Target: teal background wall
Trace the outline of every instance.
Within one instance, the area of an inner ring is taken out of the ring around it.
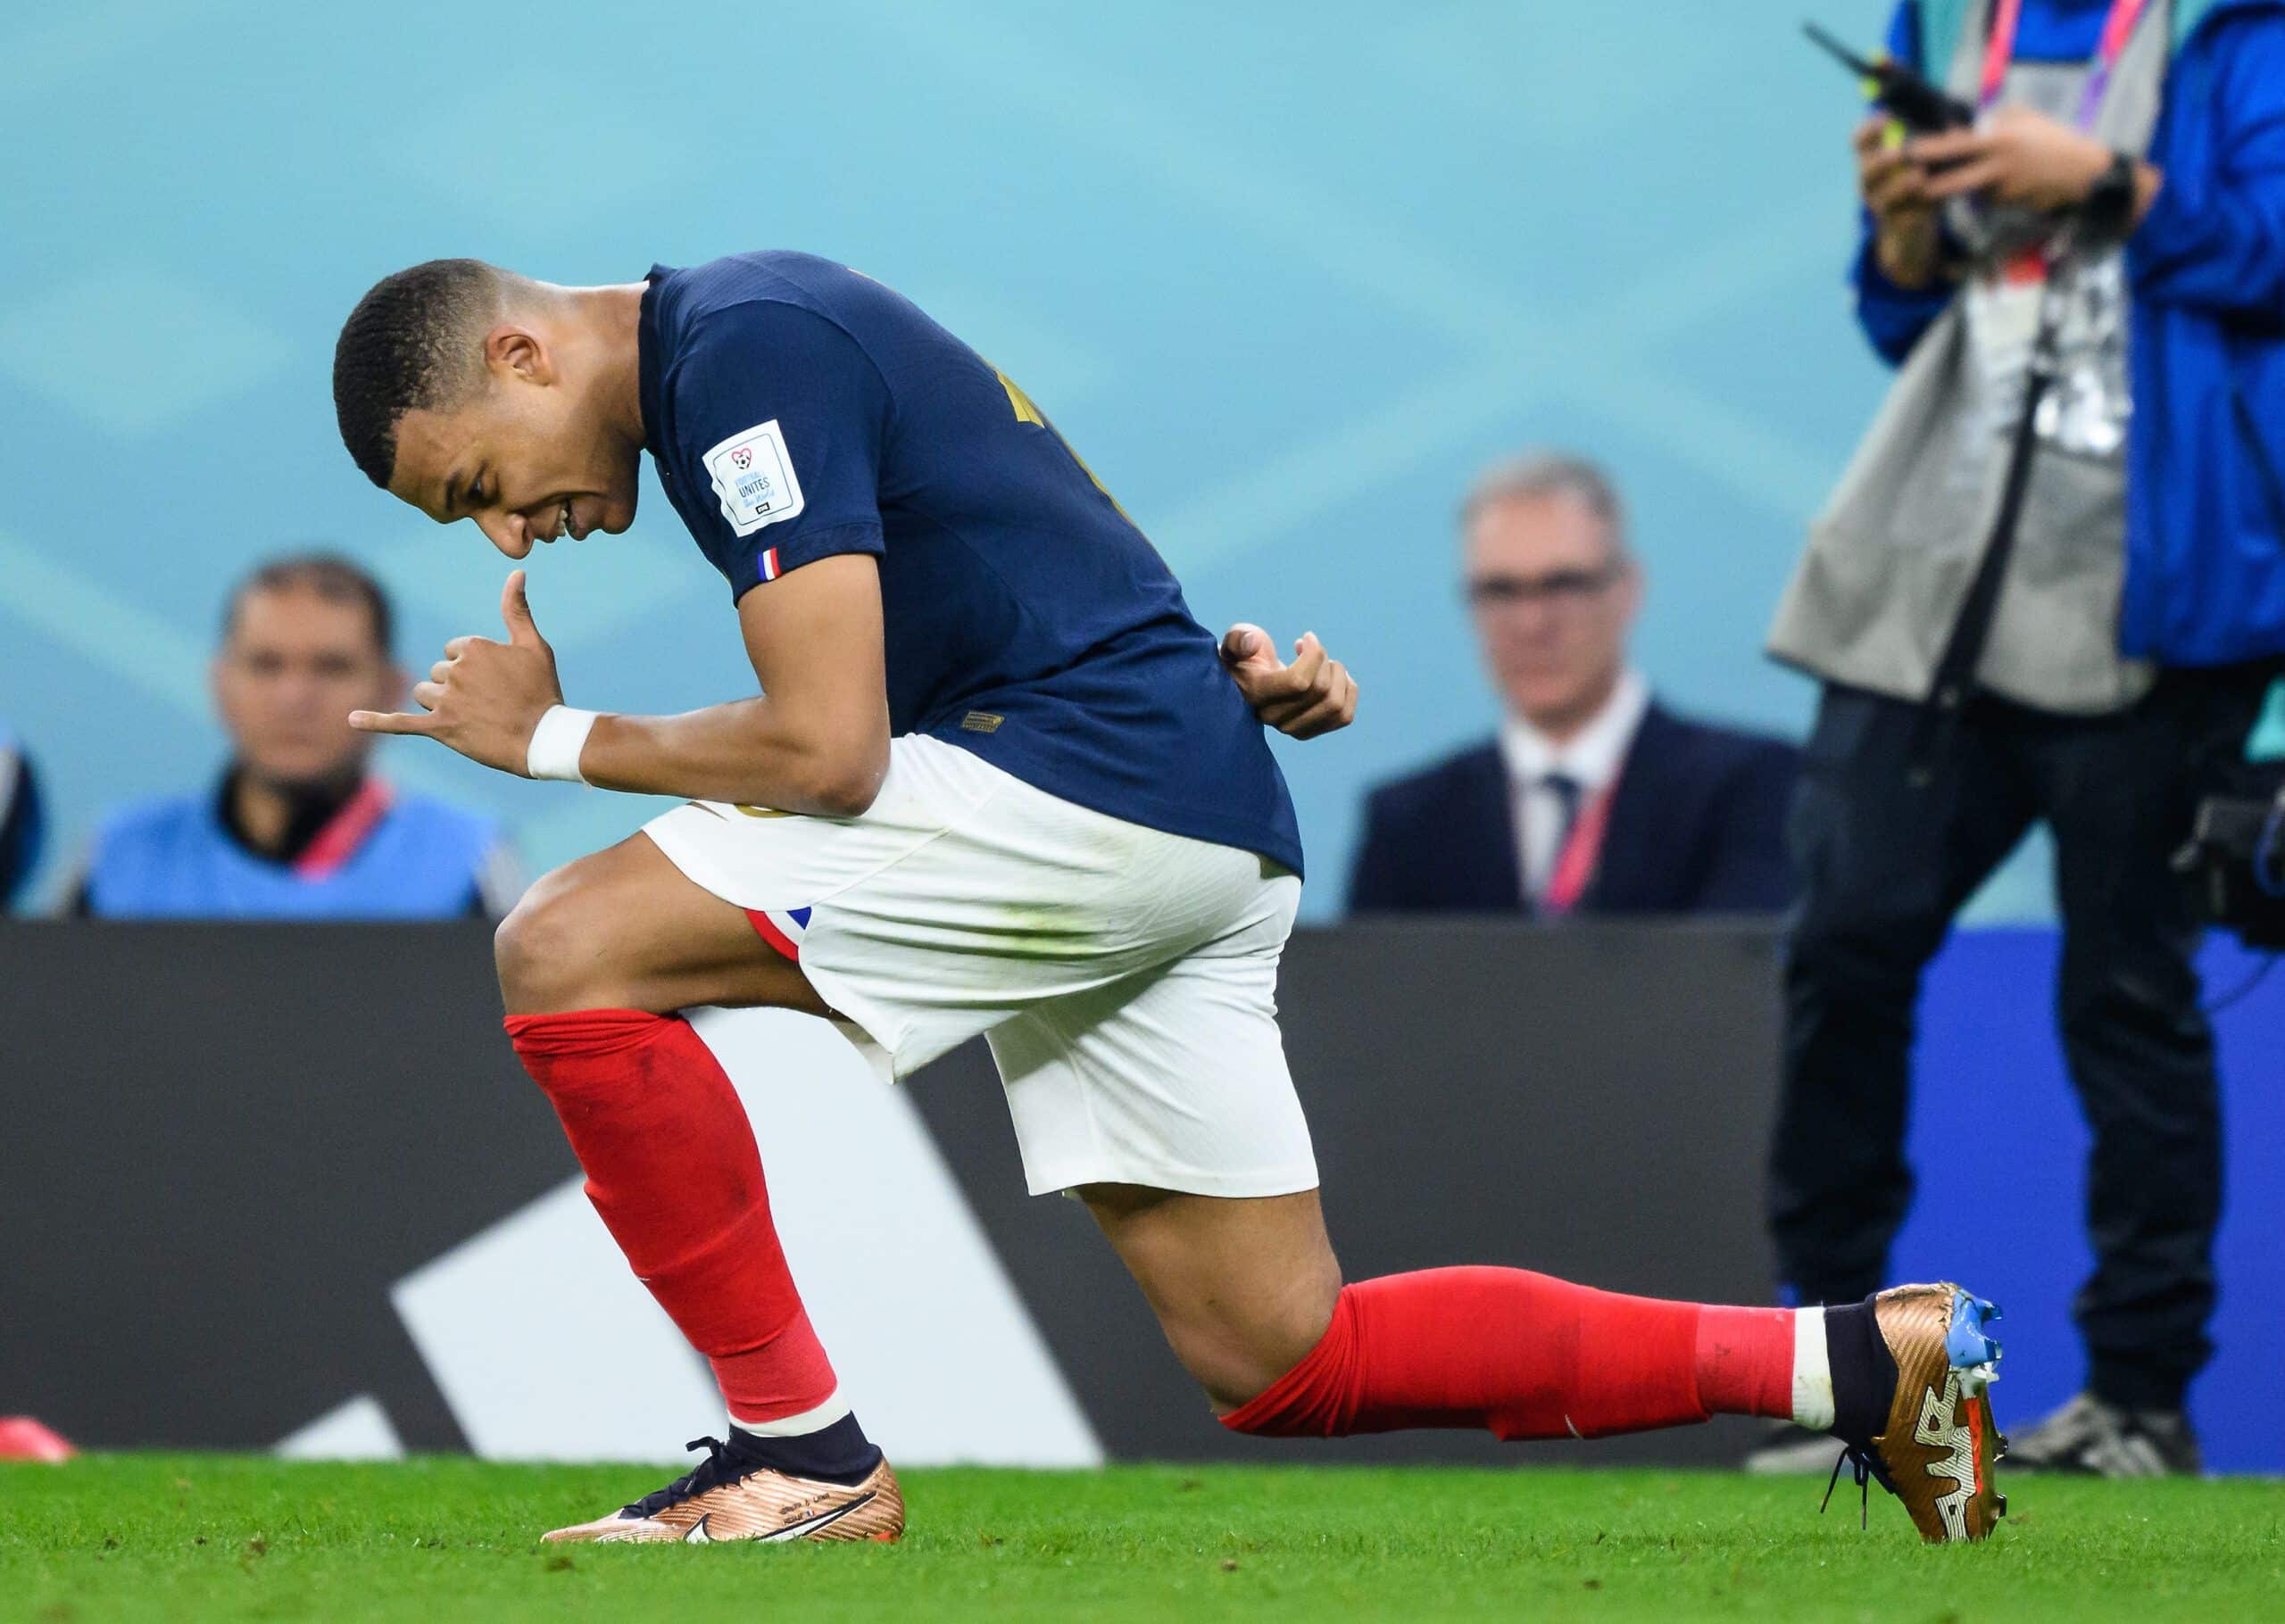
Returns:
[[[1312,916],[1336,908],[1363,784],[1483,733],[1494,718],[1454,587],[1453,503],[1480,462],[1532,442],[1582,447],[1619,473],[1651,579],[1638,658],[1679,706],[1793,733],[1807,722],[1810,689],[1760,656],[1760,635],[1802,533],[1883,386],[1846,308],[1854,89],[1796,37],[1803,0],[1466,4],[873,4],[283,6],[154,1],[0,12],[0,194],[9,200],[0,327],[0,701],[42,761],[70,855],[102,803],[203,780],[220,758],[204,671],[226,584],[261,554],[322,541],[372,562],[400,596],[408,664],[457,631],[492,632],[503,563],[468,525],[440,530],[366,485],[335,438],[328,374],[337,322],[378,275],[433,254],[477,254],[561,282],[612,281],[750,246],[794,245],[842,258],[908,293],[1024,383],[1159,544],[1205,621],[1317,631],[1363,679],[1360,721],[1336,740],[1284,750],[1313,859]],[[652,486],[634,532],[546,552],[531,591],[574,703],[619,709],[686,708],[752,691],[726,595]],[[511,822],[535,870],[619,837],[647,815],[643,801],[495,776],[407,740],[382,758],[398,781],[491,807]],[[2046,881],[2033,854],[1984,899],[1986,917],[2040,915]],[[1871,45],[1886,0],[1816,0],[1824,21]]]

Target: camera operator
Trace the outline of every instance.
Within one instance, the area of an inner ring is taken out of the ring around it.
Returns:
[[[2094,1134],[2087,1207],[2097,1265],[2073,1305],[2089,1361],[2084,1393],[2015,1441],[2010,1463],[2121,1475],[2199,1470],[2183,1396],[2208,1355],[2222,1146],[2214,1051],[2192,959],[2199,925],[2167,859],[2189,834],[2198,772],[2239,751],[2285,639],[2285,5],[2261,0],[1907,0],[1891,29],[1890,53],[1980,109],[1975,128],[1905,140],[1877,120],[1855,137],[1866,223],[1856,275],[1861,325],[1899,376],[1824,514],[1777,615],[1771,650],[1824,684],[1790,833],[1805,891],[1786,971],[1784,1077],[1773,1159],[1771,1227],[1783,1278],[1803,1300],[1851,1301],[1876,1287],[1915,1186],[1902,1156],[1913,1014],[1922,971],[1961,906],[2036,822],[2052,830],[2063,938],[2057,1018],[2073,1081]],[[1976,1206],[1935,1167],[1926,1183],[1934,1199]]]

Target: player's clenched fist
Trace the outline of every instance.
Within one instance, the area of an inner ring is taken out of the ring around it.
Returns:
[[[1265,724],[1297,739],[1309,739],[1346,726],[1354,719],[1359,687],[1342,663],[1330,658],[1313,632],[1296,641],[1296,659],[1289,666],[1278,659],[1269,635],[1259,626],[1241,623],[1226,631],[1220,648],[1222,660],[1256,715]]]
[[[347,718],[353,728],[374,733],[422,735],[437,739],[460,753],[489,766],[528,777],[528,758],[532,735],[543,714],[562,700],[553,650],[536,630],[527,599],[525,571],[511,572],[503,589],[502,613],[509,638],[505,643],[474,636],[455,637],[445,645],[445,657],[432,667],[428,680],[413,686],[411,696],[428,714],[355,711]]]

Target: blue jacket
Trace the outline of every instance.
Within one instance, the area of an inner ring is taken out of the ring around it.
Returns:
[[[2285,0],[2176,0],[2175,49],[2148,157],[2165,177],[2160,195],[2128,244],[2131,413],[2127,450],[2125,575],[2119,633],[2122,653],[2181,666],[2219,665],[2285,653]],[[1859,319],[1876,351],[1899,363],[1953,295],[1948,286],[1917,293],[1898,288],[1878,270],[1867,222],[1855,271]],[[1890,29],[1891,54],[1940,78],[1973,11],[1967,0],[1903,0]],[[2023,25],[2028,34],[2041,0],[2032,0]]]
[[[97,836],[81,893],[85,913],[99,918],[232,918],[286,920],[354,920],[459,917],[492,911],[491,871],[500,857],[500,833],[492,820],[420,796],[397,798],[337,868],[312,876],[251,855],[230,837],[218,812],[216,796],[210,791],[132,804],[107,817]]]
[[[1780,741],[1688,721],[1653,704],[1643,717],[1623,767],[1597,872],[1575,911],[1583,916],[1775,912],[1789,905],[1791,889],[1782,830],[1799,763],[1797,750]],[[1348,899],[1351,912],[1525,913],[1508,771],[1497,742],[1488,742],[1371,791]]]

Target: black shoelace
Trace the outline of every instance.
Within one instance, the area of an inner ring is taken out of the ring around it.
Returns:
[[[1836,1413],[1832,1431],[1843,1446],[1819,1510],[1828,1510],[1843,1464],[1851,1466],[1860,1494],[1860,1526],[1869,1526],[1869,1485],[1875,1480],[1891,1495],[1897,1486],[1880,1457],[1874,1440],[1887,1427],[1900,1375],[1878,1325],[1876,1295],[1857,1303],[1824,1310]]]
[[[732,1445],[723,1440],[708,1437],[688,1441],[685,1446],[686,1450],[707,1448],[709,1457],[689,1472],[663,1487],[622,1508],[622,1516],[648,1517],[716,1487],[737,1481],[754,1469],[740,1461]]]
[[[1837,1460],[1820,1508],[1821,1514],[1827,1510],[1835,1489],[1841,1467],[1846,1464],[1852,1468],[1854,1481],[1860,1490],[1860,1528],[1869,1528],[1869,1484],[1876,1479],[1889,1493],[1896,1494],[1896,1487],[1884,1465],[1871,1448],[1845,1443]]]

